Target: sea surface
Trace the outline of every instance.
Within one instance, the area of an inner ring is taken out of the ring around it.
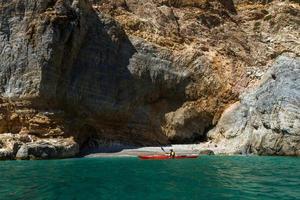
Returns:
[[[198,159],[184,160],[144,161],[134,158],[89,158],[42,161],[0,161],[0,200],[14,200],[18,199],[31,200],[108,200],[120,199],[129,200],[145,200],[149,199],[158,200],[163,199],[167,200],[216,199],[220,200],[227,199],[259,199],[267,200],[272,199],[286,200],[291,199],[300,199],[300,158],[290,157],[278,157],[238,156],[234,157],[224,156],[203,156]]]

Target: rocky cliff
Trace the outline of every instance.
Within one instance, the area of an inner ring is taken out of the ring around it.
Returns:
[[[80,152],[90,151],[109,144],[128,145],[156,145],[174,143],[209,142],[230,145],[224,152],[232,153],[251,152],[261,154],[299,155],[300,144],[299,140],[299,22],[300,3],[292,1],[273,1],[173,0],[113,0],[29,0],[25,2],[21,0],[8,1],[2,0],[0,6],[0,90],[1,95],[0,110],[0,157],[7,159],[50,158],[74,156]],[[263,117],[252,110],[265,110]],[[251,114],[240,117],[242,110]],[[250,137],[269,139],[245,139]],[[288,99],[281,105],[282,99]]]
[[[239,101],[229,107],[223,114],[216,127],[208,133],[209,138],[218,145],[212,149],[220,153],[244,154],[275,155],[300,155],[300,88],[299,84],[300,70],[300,59],[280,56],[276,61],[272,68],[269,69],[257,86],[242,94]]]

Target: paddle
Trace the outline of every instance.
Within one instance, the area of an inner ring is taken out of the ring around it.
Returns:
[[[161,150],[165,153],[167,153],[161,145],[159,141],[157,139],[157,143],[161,146]]]
[[[169,155],[169,153],[165,151],[163,147],[161,146],[162,151],[167,155]]]

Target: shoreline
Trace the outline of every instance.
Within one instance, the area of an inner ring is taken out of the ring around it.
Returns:
[[[173,149],[177,155],[195,154],[199,155],[208,154],[212,154],[216,153],[219,154],[218,150],[216,152],[210,148],[207,148],[207,143],[206,145],[202,144],[175,144],[177,145],[173,145],[158,147],[153,146],[147,147],[140,147],[129,149],[124,148],[124,149],[117,152],[109,152],[91,153],[83,156],[83,158],[87,158],[108,157],[136,157],[139,155],[149,155],[158,154],[163,155]]]

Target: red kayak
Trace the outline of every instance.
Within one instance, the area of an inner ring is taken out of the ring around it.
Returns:
[[[174,159],[193,159],[198,158],[198,155],[176,155],[174,158],[168,155],[139,155],[138,157],[143,160],[159,160]]]

